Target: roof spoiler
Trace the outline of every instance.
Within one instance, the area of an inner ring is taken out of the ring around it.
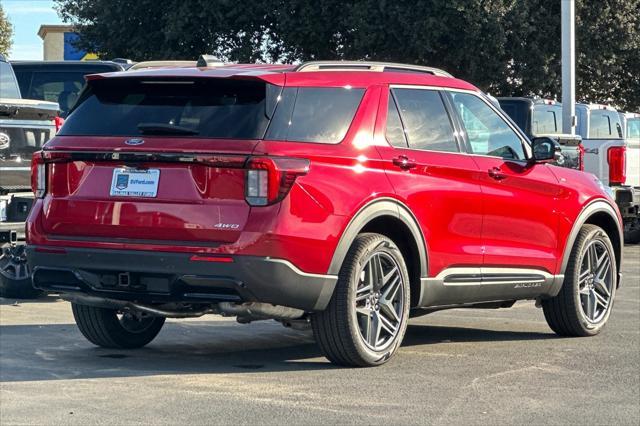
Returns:
[[[206,54],[202,54],[198,57],[196,65],[198,67],[210,67],[223,66],[225,62],[223,62],[214,56]]]

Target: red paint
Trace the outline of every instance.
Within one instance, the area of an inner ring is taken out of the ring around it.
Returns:
[[[43,148],[49,174],[46,197],[37,199],[27,222],[28,243],[37,246],[118,249],[192,253],[191,261],[233,262],[232,256],[247,255],[286,259],[304,272],[326,274],[338,243],[349,223],[363,206],[379,198],[394,198],[410,209],[425,237],[429,268],[428,275],[433,277],[445,268],[468,266],[517,266],[557,273],[571,226],[585,205],[596,198],[612,202],[590,175],[577,171],[545,165],[519,164],[492,157],[401,149],[390,146],[384,136],[389,84],[405,84],[478,91],[471,85],[458,79],[406,73],[350,72],[277,72],[291,67],[249,67],[257,71],[250,77],[240,75],[248,66],[236,66],[219,69],[176,68],[141,71],[128,75],[197,77],[260,78],[275,84],[291,86],[354,86],[368,89],[344,140],[336,145],[262,140],[226,140],[159,137],[145,137],[144,146],[126,146],[123,137],[55,137]],[[157,198],[149,199],[109,197],[113,168],[125,165],[124,161],[74,161],[59,152],[178,153],[198,156],[192,163],[149,162],[135,165],[161,170]],[[260,163],[275,173],[282,169],[281,177],[269,182],[269,197],[275,204],[251,207],[245,200],[246,169]],[[396,159],[403,155],[415,166],[406,171]],[[495,180],[488,172],[497,167],[505,179]],[[121,78],[120,74],[106,74],[89,78]],[[285,164],[287,159],[294,159],[295,164]]]

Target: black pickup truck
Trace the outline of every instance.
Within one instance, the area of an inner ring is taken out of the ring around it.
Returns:
[[[30,167],[32,153],[41,149],[42,145],[55,134],[59,109],[57,103],[38,100],[22,99],[16,78],[10,64],[0,54],[0,297],[30,298],[35,296],[39,293],[32,287],[30,274],[24,254],[25,222],[34,198],[30,183]]]
[[[581,136],[562,134],[562,105],[554,100],[523,97],[498,97],[497,99],[501,108],[527,135],[531,139],[535,137],[547,136],[556,141],[561,147],[561,151],[557,157],[555,165],[584,171],[584,152],[581,142]]]

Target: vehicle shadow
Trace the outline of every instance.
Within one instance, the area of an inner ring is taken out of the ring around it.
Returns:
[[[116,350],[97,348],[83,338],[74,324],[44,325],[9,325],[0,327],[0,382],[146,376],[180,374],[253,373],[339,369],[325,359],[315,344],[311,333],[286,329],[274,322],[259,322],[247,326],[224,321],[168,322],[157,339],[146,347],[135,350]],[[430,345],[445,342],[477,342],[531,340],[552,338],[552,334],[530,332],[500,331],[443,326],[409,325],[403,347]]]
[[[26,299],[8,298],[0,297],[0,306],[5,305],[28,304],[39,304],[48,303],[59,302],[60,300],[59,296],[55,294],[51,294],[49,295],[45,295],[38,298],[32,299]]]

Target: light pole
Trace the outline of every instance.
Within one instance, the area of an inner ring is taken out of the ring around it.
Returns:
[[[562,86],[562,116],[563,120],[562,131],[566,134],[575,134],[576,119],[575,114],[575,4],[574,0],[561,0],[561,34],[562,42],[561,46]]]

